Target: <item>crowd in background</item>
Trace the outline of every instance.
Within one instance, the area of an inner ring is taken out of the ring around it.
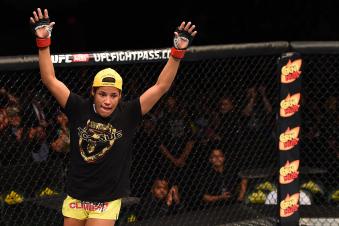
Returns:
[[[276,118],[273,100],[268,97],[266,86],[253,86],[244,91],[244,98],[238,99],[231,95],[225,95],[212,102],[209,95],[198,96],[193,103],[188,103],[170,94],[151,112],[145,116],[136,136],[133,152],[134,159],[132,166],[132,196],[140,197],[138,217],[144,219],[154,216],[172,214],[187,210],[205,208],[209,206],[220,206],[240,202],[252,202],[250,191],[253,191],[255,183],[248,180],[254,175],[241,174],[241,172],[265,168],[273,173],[277,159],[275,122]],[[62,109],[49,107],[47,102],[40,95],[24,96],[18,97],[4,87],[0,88],[0,107],[1,167],[35,164],[53,164],[61,166],[62,170],[67,171],[67,154],[69,150],[69,137],[68,120]],[[338,109],[338,97],[329,96],[321,107],[310,99],[304,98],[305,113],[313,113],[303,123],[304,131],[302,136],[301,151],[302,167],[322,167],[326,172],[313,178],[312,173],[302,176],[305,183],[310,180],[318,182],[324,196],[326,189],[338,189],[338,164],[339,159],[337,130],[339,126]],[[264,197],[273,197],[276,190],[276,182],[271,173],[267,178],[261,178],[261,181],[270,181],[270,186],[267,190],[272,193]],[[3,177],[1,182],[6,184],[1,190],[14,189],[13,184],[18,183],[18,179],[13,180]],[[48,184],[53,187],[53,181],[39,175],[40,184]],[[33,191],[38,184],[34,178],[29,178]],[[321,203],[328,201],[320,198]],[[125,99],[132,98],[131,93]],[[263,203],[275,203],[269,200]],[[307,205],[312,201],[305,201]]]

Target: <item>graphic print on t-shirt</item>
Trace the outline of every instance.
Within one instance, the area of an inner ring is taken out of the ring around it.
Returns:
[[[80,151],[81,155],[86,162],[92,163],[103,157],[112,147],[116,139],[121,138],[122,136],[122,130],[118,130],[108,123],[106,124],[99,123],[89,120],[88,119],[86,126],[83,128],[78,127],[79,143]]]

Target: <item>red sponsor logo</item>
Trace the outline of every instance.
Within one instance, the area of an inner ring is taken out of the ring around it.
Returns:
[[[300,127],[296,127],[292,129],[289,128],[279,136],[279,150],[286,151],[291,149],[299,143],[299,135]]]
[[[104,203],[85,202],[71,202],[69,205],[70,208],[73,209],[83,209],[87,211],[98,211],[102,212],[106,210],[108,206],[109,203],[108,202]]]
[[[301,73],[300,69],[302,64],[302,60],[301,59],[297,59],[292,62],[290,59],[286,65],[282,67],[281,72],[281,83],[291,83],[295,81],[299,77]]]
[[[293,95],[288,94],[286,98],[280,102],[280,116],[283,117],[289,117],[296,113],[299,110],[300,106],[299,101],[300,103],[300,97],[301,97],[300,93],[297,93]]]
[[[90,55],[88,54],[73,54],[73,56],[72,54],[73,58],[72,62],[88,62],[90,57]]]
[[[279,173],[279,182],[282,184],[287,184],[292,182],[298,177],[299,173],[298,168],[299,170],[299,165],[300,161],[298,160],[296,160],[292,162],[290,163],[288,160],[284,166],[280,168]]]
[[[280,206],[280,216],[283,217],[287,217],[291,216],[294,212],[298,211],[299,207],[298,203],[300,194],[298,193],[296,193],[291,196],[288,193],[285,199],[281,201]]]

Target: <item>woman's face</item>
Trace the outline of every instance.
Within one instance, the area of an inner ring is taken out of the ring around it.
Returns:
[[[94,95],[94,99],[95,109],[98,114],[103,117],[107,117],[111,115],[116,108],[121,98],[121,94],[120,90],[114,87],[98,87],[95,92]]]

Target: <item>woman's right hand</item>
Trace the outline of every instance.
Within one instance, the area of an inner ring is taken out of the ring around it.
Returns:
[[[49,38],[51,35],[52,30],[55,23],[56,22],[50,22],[47,9],[44,10],[44,12],[43,14],[40,8],[36,8],[38,9],[35,11],[33,11],[33,17],[30,17],[30,21],[33,31],[37,38]]]

